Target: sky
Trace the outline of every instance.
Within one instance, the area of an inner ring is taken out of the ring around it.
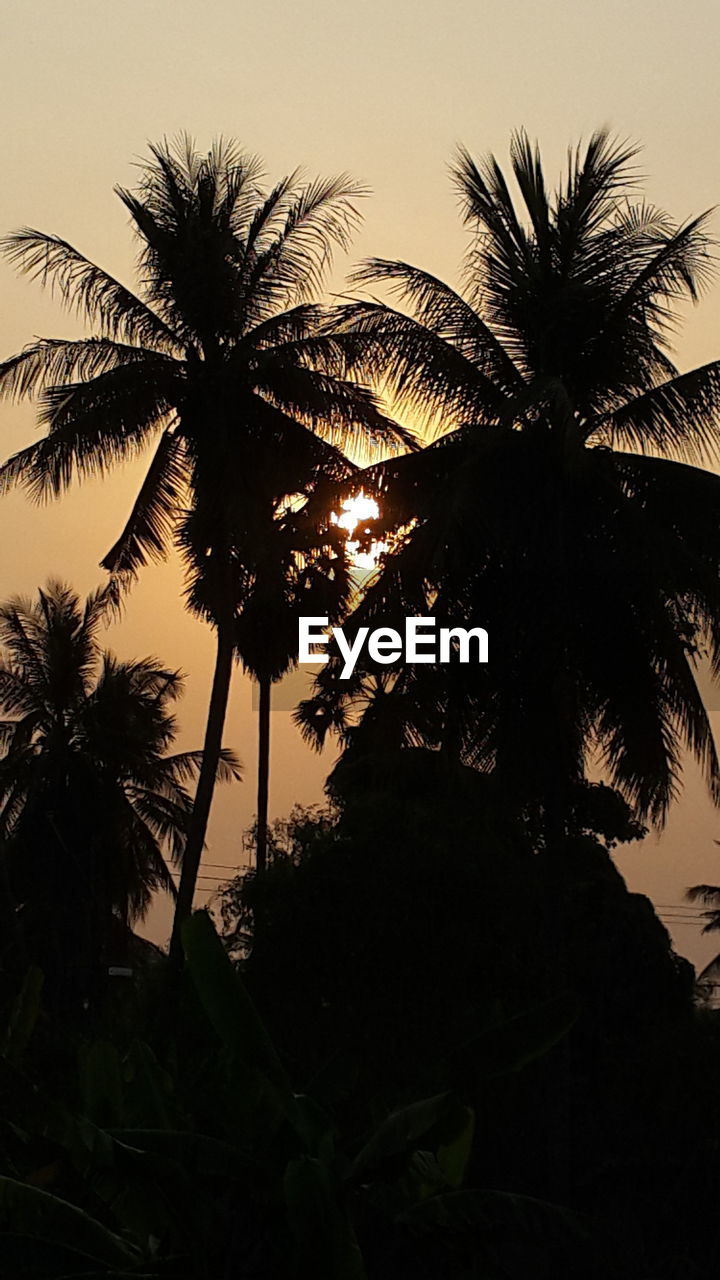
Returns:
[[[308,0],[304,3],[171,0],[5,0],[0,51],[0,234],[26,224],[61,235],[128,284],[133,282],[134,249],[124,210],[112,186],[132,186],[149,142],[189,131],[203,148],[222,133],[263,158],[270,179],[301,166],[310,177],[348,171],[372,189],[351,257],[337,264],[330,287],[341,291],[346,268],[369,253],[406,259],[456,284],[465,240],[447,170],[457,144],[506,157],[510,133],[522,125],[541,142],[548,173],[559,174],[568,146],[603,124],[644,146],[641,162],[646,197],[681,220],[720,203],[720,99],[717,86],[720,19],[718,0],[603,0],[444,0]],[[22,493],[0,500],[0,594],[30,593],[52,574],[85,591],[101,582],[100,560],[121,529],[141,471],[134,463],[108,481],[85,485],[45,508],[34,508]],[[181,608],[181,567],[173,562],[145,572],[108,644],[125,657],[151,653],[187,673],[187,694],[180,708],[181,746],[200,746],[213,652],[212,636]],[[720,823],[693,768],[664,833],[623,852],[617,860],[630,886],[664,904],[679,904],[688,884],[720,881]],[[236,679],[225,738],[246,763],[246,782],[219,795],[211,824],[207,874],[243,860],[241,835],[254,813],[254,729],[250,684]],[[55,300],[0,261],[0,358],[14,353],[34,336],[73,336],[85,330]],[[302,744],[285,710],[273,714],[271,814],[282,817],[295,801],[319,801],[333,752],[314,757]],[[720,277],[698,307],[684,314],[675,357],[683,369],[720,355]],[[36,438],[32,407],[0,404],[0,459]],[[720,948],[690,925],[673,925],[678,948],[702,965]],[[159,940],[168,932],[168,910],[155,909],[146,927]],[[713,696],[715,728],[720,727],[719,691]]]

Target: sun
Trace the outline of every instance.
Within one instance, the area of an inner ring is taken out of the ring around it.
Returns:
[[[360,551],[360,542],[351,536],[362,522],[377,518],[380,513],[377,502],[362,491],[343,501],[340,516],[332,512],[331,521],[346,530],[348,534],[347,549],[352,563],[355,568],[366,570],[374,570],[378,565],[380,556],[386,549],[386,543],[373,541],[368,551]]]

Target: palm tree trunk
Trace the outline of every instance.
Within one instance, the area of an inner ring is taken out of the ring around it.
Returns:
[[[456,664],[451,663],[446,669],[448,694],[445,721],[443,728],[441,744],[441,750],[455,763],[461,763],[462,751],[462,695],[460,674]]]
[[[256,872],[261,875],[265,869],[267,860],[268,811],[269,786],[271,683],[270,679],[260,678],[259,683],[258,755],[257,827],[256,852]]]
[[[4,972],[19,978],[26,972],[29,964],[24,933],[21,927],[11,887],[7,859],[7,853],[5,848],[0,856],[0,973]]]
[[[181,926],[191,913],[196,884],[214,791],[230,688],[234,647],[232,623],[225,621],[218,625],[216,659],[204,741],[202,761],[183,859],[180,881],[176,903],[170,950],[171,965],[176,969],[182,966]]]

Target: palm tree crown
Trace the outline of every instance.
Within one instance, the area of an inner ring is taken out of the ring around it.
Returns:
[[[303,184],[292,174],[269,191],[262,187],[258,162],[224,142],[202,157],[187,140],[176,147],[154,146],[136,193],[117,189],[139,239],[139,292],[134,294],[59,238],[28,229],[7,238],[6,253],[21,269],[51,283],[98,328],[96,336],[76,342],[40,340],[0,366],[0,391],[10,395],[38,393],[46,438],[11,458],[0,471],[0,483],[23,482],[36,496],[63,491],[73,476],[100,473],[158,439],[154,455],[122,535],[102,562],[114,575],[131,576],[148,558],[162,556],[174,532],[190,555],[191,596],[198,597],[198,574],[206,580],[199,593],[217,633],[217,656],[201,772],[178,905],[180,915],[188,912],[208,818],[234,656],[238,646],[236,626],[245,549],[254,528],[285,499],[308,500],[322,482],[346,480],[354,468],[339,448],[351,442],[396,448],[410,437],[384,415],[371,391],[349,375],[376,344],[372,336],[334,333],[329,313],[312,301],[336,246],[344,247],[357,218],[358,186],[345,177]]]
[[[402,707],[407,741],[454,742],[466,760],[495,769],[522,789],[543,793],[582,778],[589,754],[600,755],[612,780],[644,815],[660,821],[675,791],[683,743],[700,758],[714,794],[720,794],[720,774],[709,724],[693,673],[699,649],[707,648],[715,671],[720,667],[720,479],[688,465],[717,451],[720,402],[720,361],[681,375],[667,351],[678,302],[696,297],[709,276],[711,256],[705,216],[679,227],[637,198],[632,151],[600,132],[570,156],[565,180],[555,193],[548,192],[539,152],[522,133],[513,139],[511,161],[520,205],[494,157],[478,164],[463,150],[453,172],[472,237],[464,295],[408,263],[371,260],[355,279],[385,283],[407,303],[407,312],[377,301],[348,303],[344,322],[348,333],[372,335],[384,345],[386,386],[410,411],[439,423],[444,433],[426,450],[373,469],[386,524],[402,532],[377,584],[369,591],[356,620],[433,613],[443,622],[471,620],[489,629],[492,659],[486,668],[404,668],[392,682],[392,696]],[[354,686],[340,684],[330,663],[300,717],[309,736],[319,741],[330,726],[347,733],[353,705],[375,699],[371,673],[358,670]]]
[[[377,303],[350,304],[346,309],[347,327],[393,339],[388,370],[389,386],[421,414],[443,411],[443,429],[466,422],[487,425],[565,429],[578,441],[669,453],[695,460],[715,450],[720,371],[718,361],[681,376],[668,354],[678,301],[696,298],[710,277],[712,261],[706,214],[677,227],[664,213],[636,198],[635,149],[618,145],[602,130],[594,135],[585,149],[570,153],[565,183],[553,194],[547,191],[540,153],[523,132],[513,137],[510,166],[524,205],[523,216],[518,212],[504,174],[493,155],[478,164],[462,149],[452,172],[472,239],[465,263],[466,291],[461,295],[428,273],[403,262],[372,259],[355,273],[356,283],[385,282],[412,306],[412,316]]]
[[[247,507],[269,484],[272,494],[304,492],[321,470],[344,478],[351,468],[335,445],[366,441],[394,446],[408,436],[382,413],[369,389],[344,377],[368,345],[350,335],[330,333],[328,312],[307,300],[322,278],[333,244],[345,245],[356,219],[355,202],[362,190],[344,177],[302,186],[293,174],[267,193],[260,187],[258,162],[223,143],[202,157],[187,142],[184,150],[155,146],[137,193],[117,189],[138,235],[140,289],[137,296],[58,237],[26,228],[5,239],[6,255],[24,271],[56,287],[65,301],[97,326],[97,336],[76,341],[42,338],[0,366],[0,390],[7,395],[40,394],[40,419],[47,429],[46,438],[10,458],[0,473],[5,486],[21,480],[35,496],[61,492],[75,475],[100,474],[160,435],[154,459],[122,535],[103,563],[115,573],[135,572],[149,557],[164,554],[168,536],[186,509],[206,505],[207,534],[234,519],[251,520]]]
[[[82,939],[91,938],[96,951],[106,943],[113,918],[126,928],[145,915],[154,891],[175,892],[168,862],[181,865],[192,804],[187,787],[200,768],[200,752],[169,753],[177,727],[171,708],[182,691],[182,677],[151,658],[122,662],[100,647],[98,633],[114,602],[108,590],[91,594],[83,604],[69,587],[53,581],[32,600],[12,599],[0,607],[0,707],[4,716],[0,723],[0,835],[10,889],[31,950],[54,934],[82,951]],[[238,766],[232,753],[226,751],[219,766],[222,778],[238,777]]]

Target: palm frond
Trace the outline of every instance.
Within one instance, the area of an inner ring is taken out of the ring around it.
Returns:
[[[100,564],[112,574],[136,576],[137,570],[151,559],[160,560],[165,556],[179,510],[183,494],[187,488],[186,469],[183,456],[184,442],[180,434],[167,429],[161,437],[124,529],[117,541],[103,559]]]
[[[390,449],[414,447],[416,442],[413,433],[388,417],[382,410],[377,396],[368,387],[313,369],[281,363],[274,355],[268,356],[256,373],[256,389],[265,399],[312,428],[316,434],[345,448],[355,440],[359,446]]]
[[[264,319],[272,312],[304,301],[322,285],[333,258],[334,248],[347,249],[360,219],[356,201],[367,194],[366,189],[344,174],[332,179],[319,179],[307,185],[295,197],[284,215],[280,231],[267,246],[261,236],[256,239],[251,273],[247,281],[248,296],[252,301],[251,324]]]
[[[593,132],[584,151],[580,145],[568,152],[567,179],[565,189],[559,201],[556,215],[564,262],[568,262],[577,257],[579,246],[586,243],[610,219],[615,217],[624,200],[634,194],[638,173],[632,163],[639,153],[638,145],[614,139],[605,127]]]
[[[179,783],[191,782],[197,778],[202,762],[202,750],[195,750],[176,754],[164,758],[163,763],[170,775]],[[225,783],[242,780],[242,767],[236,754],[231,748],[222,748],[219,759],[216,780],[221,783]]]
[[[5,713],[14,717],[26,717],[30,719],[42,711],[43,706],[42,701],[37,698],[38,688],[31,685],[24,679],[22,673],[14,667],[6,666],[4,659],[0,667],[0,706]],[[19,723],[16,719],[11,723]]]
[[[173,331],[138,297],[61,238],[30,228],[24,228],[0,240],[0,251],[25,274],[58,291],[63,303],[100,327],[102,335],[156,348],[167,353],[178,353],[178,340]]]
[[[74,341],[41,338],[28,345],[17,355],[0,364],[0,396],[18,399],[35,394],[49,387],[63,385],[73,381],[84,381],[119,365],[145,360],[152,355],[140,347],[120,343],[109,338],[91,338]]]
[[[277,313],[260,322],[250,330],[244,340],[250,343],[252,347],[259,350],[285,344],[301,343],[320,333],[328,317],[328,309],[317,303],[307,302]]]
[[[720,442],[720,361],[715,361],[683,374],[632,399],[610,413],[588,422],[588,434],[605,433],[612,446],[628,446],[641,452],[658,451],[686,461],[698,462],[716,459]]]
[[[346,480],[357,471],[356,466],[333,440],[333,434],[345,443],[348,438],[347,424],[338,424],[335,434],[330,429],[322,435],[312,430],[310,414],[304,423],[294,412],[288,413],[272,399],[275,388],[268,382],[267,399],[261,392],[252,398],[249,416],[253,429],[253,436],[245,442],[247,464],[256,473],[258,491],[277,495],[288,495],[313,489],[322,474],[337,482]]]
[[[47,702],[49,669],[45,647],[46,631],[38,614],[31,602],[23,598],[16,597],[0,606],[0,641],[12,665],[11,669],[26,685],[31,692],[42,703]],[[5,677],[6,696],[10,696],[9,680]],[[5,702],[5,709],[9,711],[9,703]]]
[[[682,300],[686,298],[697,301],[702,291],[711,281],[713,272],[712,242],[708,235],[708,224],[712,211],[707,211],[678,228],[670,228],[645,237],[645,252],[640,258],[638,272],[618,301],[617,311],[626,314],[640,302],[648,306],[653,298],[661,297],[667,301]]]
[[[522,376],[497,337],[474,308],[459,294],[431,274],[403,262],[372,258],[368,260],[351,274],[351,283],[360,285],[390,281],[394,292],[412,303],[414,317],[441,339],[449,343],[508,393],[519,391],[523,384]]]
[[[376,351],[384,349],[385,357],[382,361],[383,389],[397,404],[425,424],[440,421],[443,430],[462,422],[475,420],[484,424],[498,423],[508,416],[510,402],[501,388],[459,350],[413,318],[376,302],[354,302],[341,308],[341,323],[348,331],[373,336],[377,344]]]
[[[102,476],[117,463],[141,452],[151,436],[169,416],[182,389],[177,375],[163,364],[150,366],[141,362],[111,369],[88,382],[48,389],[43,395],[41,417],[49,427],[49,434],[43,439],[12,456],[0,469],[0,492],[4,492],[21,482],[36,500],[58,495],[66,489],[75,477]]]
[[[461,212],[465,220],[487,234],[499,261],[509,263],[517,253],[521,259],[527,261],[531,251],[527,232],[521,224],[505,178],[495,156],[489,155],[476,162],[466,148],[459,147],[451,172],[455,187],[461,199]]]
[[[171,799],[153,790],[130,787],[127,793],[128,800],[136,814],[160,846],[165,846],[173,863],[177,865],[182,861],[192,803],[188,795],[182,796],[181,800]],[[158,856],[153,858],[153,868],[156,885],[175,896],[175,885],[158,848]]]
[[[720,909],[720,887],[706,884],[702,884],[688,888],[685,894],[685,898],[690,902],[697,902],[699,901],[708,906]]]

